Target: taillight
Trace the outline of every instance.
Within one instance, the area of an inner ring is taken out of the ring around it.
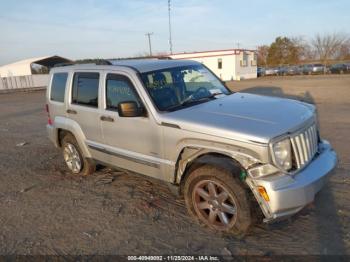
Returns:
[[[51,119],[50,116],[49,107],[47,103],[46,105],[46,110],[48,117],[48,124],[51,125],[53,124]]]

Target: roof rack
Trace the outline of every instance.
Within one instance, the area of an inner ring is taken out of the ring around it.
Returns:
[[[159,60],[171,60],[173,59],[169,56],[161,56],[156,58]]]
[[[109,60],[102,59],[100,60],[99,60],[94,64],[99,65],[113,65]]]
[[[99,59],[91,63],[80,63],[74,62],[58,63],[53,66],[54,67],[61,67],[75,65],[91,64],[100,65],[114,65],[108,60],[103,59]]]
[[[61,67],[73,65],[76,63],[73,62],[66,62],[62,63],[58,63],[53,66],[54,67]]]

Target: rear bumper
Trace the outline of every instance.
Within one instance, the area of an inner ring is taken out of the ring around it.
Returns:
[[[293,176],[281,174],[275,176],[267,177],[263,179],[255,180],[253,183],[255,187],[259,186],[263,186],[268,194],[270,199],[269,201],[259,198],[258,200],[265,216],[265,222],[269,222],[290,216],[296,213],[313,201],[317,192],[322,188],[326,181],[328,176],[335,167],[337,163],[337,156],[335,152],[327,141],[323,141],[319,146],[320,152],[316,158],[305,168],[295,175]]]

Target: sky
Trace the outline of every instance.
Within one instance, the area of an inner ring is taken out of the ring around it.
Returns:
[[[144,54],[148,51],[148,41],[145,35],[148,31],[154,33],[151,37],[153,53],[169,52],[169,37],[167,0],[0,0],[0,65],[32,57],[58,55],[72,59],[93,58],[111,58],[126,57]],[[258,45],[269,44],[278,36],[301,37],[308,41],[318,33],[323,34],[332,32],[350,34],[350,0],[247,0],[243,1],[229,0],[171,0],[172,39],[174,52],[185,52],[235,48],[242,48],[255,49]]]

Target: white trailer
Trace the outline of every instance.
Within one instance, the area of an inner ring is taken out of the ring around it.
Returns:
[[[223,81],[238,80],[246,79],[257,78],[257,58],[255,50],[239,49],[227,49],[225,50],[217,50],[200,52],[184,53],[179,53],[167,56],[172,59],[177,59],[194,60],[202,63],[208,67],[212,71]]]

